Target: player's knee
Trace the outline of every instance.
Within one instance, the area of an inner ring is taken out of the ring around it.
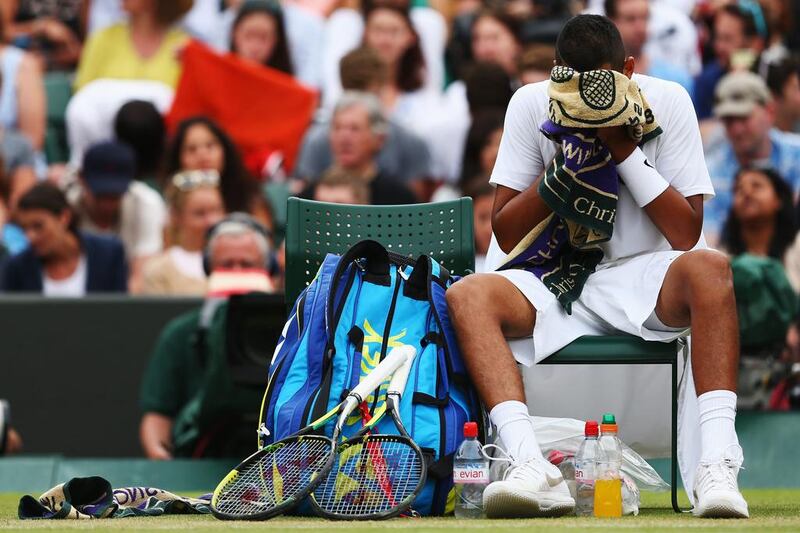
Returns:
[[[715,250],[698,250],[690,252],[689,274],[688,278],[694,294],[712,294],[718,297],[726,297],[733,292],[733,278],[729,260],[727,256]]]
[[[451,319],[457,324],[475,315],[477,309],[486,309],[485,304],[488,297],[488,292],[479,275],[471,275],[463,278],[449,288],[445,294]]]

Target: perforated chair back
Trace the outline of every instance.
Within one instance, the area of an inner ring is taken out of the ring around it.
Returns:
[[[420,204],[381,206],[340,204],[319,202],[292,197],[287,203],[285,300],[288,305],[293,304],[299,294],[312,280],[327,253],[343,253],[354,244],[365,239],[375,239],[392,252],[413,257],[426,254],[437,260],[452,273],[462,275],[474,269],[473,207],[471,197],[444,202]]]

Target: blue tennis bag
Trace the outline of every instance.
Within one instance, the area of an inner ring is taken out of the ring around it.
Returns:
[[[268,383],[261,409],[261,444],[265,445],[291,435],[331,409],[396,346],[413,345],[417,352],[400,406],[400,416],[409,434],[422,450],[428,465],[428,479],[412,508],[421,515],[442,515],[453,511],[452,457],[463,440],[463,426],[466,421],[477,421],[485,437],[483,411],[477,395],[468,378],[449,319],[445,298],[446,289],[458,279],[425,254],[414,260],[388,251],[376,241],[366,240],[356,244],[342,256],[328,254],[314,279],[296,300],[270,365]],[[346,437],[362,428],[367,410],[376,414],[385,400],[385,384],[348,420],[343,432]],[[397,433],[389,416],[376,426],[379,433]],[[333,430],[333,421],[324,428],[329,437]]]

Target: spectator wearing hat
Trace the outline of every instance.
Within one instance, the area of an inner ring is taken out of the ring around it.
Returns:
[[[63,192],[51,183],[38,183],[20,198],[17,208],[17,218],[30,244],[27,249],[7,261],[0,283],[0,289],[9,292],[39,293],[49,297],[81,297],[92,292],[127,292],[127,266],[122,243],[114,237],[96,235],[78,230],[77,220]]]
[[[180,72],[178,52],[188,39],[187,34],[173,26],[192,6],[193,0],[124,0],[122,5],[129,18],[127,22],[112,25],[91,35],[82,52],[75,81],[75,89],[79,90],[90,81],[101,78],[148,80],[160,81],[172,87],[176,87]]]
[[[775,128],[775,104],[765,83],[758,75],[748,72],[735,72],[724,77],[716,89],[714,115],[722,121],[726,137],[706,150],[706,161],[716,194],[715,198],[706,204],[704,211],[704,230],[710,242],[716,243],[732,205],[734,179],[741,168],[771,168],[784,178],[796,194],[800,188],[800,136],[790,133],[782,132]]]
[[[158,193],[146,184],[135,180],[137,165],[134,151],[129,145],[114,141],[97,143],[88,149],[84,156],[79,180],[67,189],[67,196],[74,211],[78,228],[84,231],[117,236],[123,242],[129,262],[131,279],[131,293],[140,290],[142,266],[147,259],[161,252],[163,245],[163,234],[166,218],[166,206]]]

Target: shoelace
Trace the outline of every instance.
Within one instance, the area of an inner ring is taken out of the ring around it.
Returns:
[[[739,469],[745,468],[728,459],[724,459],[714,463],[705,463],[708,473],[706,482],[714,486],[724,485],[726,488],[737,489],[736,478],[736,474]]]
[[[509,464],[503,475],[503,480],[525,478],[525,474],[529,474],[538,475],[542,473],[542,468],[539,461],[532,460],[523,462],[517,460],[503,448],[494,444],[488,444],[481,447],[481,452],[484,457],[490,461],[504,462]],[[497,457],[491,456],[486,453],[487,449],[492,450],[496,450],[502,454],[502,457]]]

